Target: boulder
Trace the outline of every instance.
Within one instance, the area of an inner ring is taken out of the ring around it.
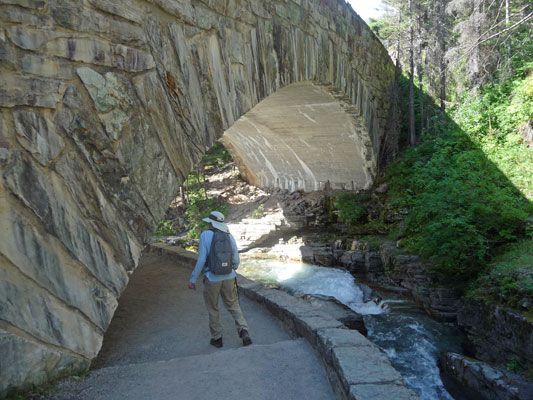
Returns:
[[[355,274],[362,274],[366,272],[365,266],[366,266],[365,260],[365,256],[364,252],[360,251],[345,251],[339,258],[340,265],[351,272]]]
[[[533,398],[533,384],[522,377],[494,367],[486,363],[465,357],[457,353],[443,352],[439,358],[439,366],[444,376],[444,381],[453,380],[453,385],[448,384],[446,386],[450,393],[460,399],[473,398],[483,400],[528,400]]]
[[[373,274],[379,274],[383,272],[384,270],[382,261],[381,256],[378,252],[367,252],[365,255],[365,267],[367,272]]]
[[[466,333],[472,342],[475,349],[476,358],[489,362],[506,363],[513,360],[519,360],[522,365],[527,368],[533,368],[533,320],[515,311],[509,310],[497,305],[487,304],[471,298],[464,298],[457,314],[457,323]]]

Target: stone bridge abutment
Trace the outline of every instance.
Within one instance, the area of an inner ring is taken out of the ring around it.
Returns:
[[[86,368],[97,354],[119,298],[137,264],[141,251],[184,179],[208,148],[258,103],[292,85],[317,89],[340,114],[341,108],[358,132],[358,153],[365,171],[363,186],[370,183],[384,146],[395,151],[395,133],[387,129],[395,70],[385,50],[363,21],[341,0],[76,0],[1,0],[0,5],[0,343],[0,395],[23,384],[38,383],[69,372]],[[324,178],[307,172],[301,162],[301,178],[313,191]],[[336,137],[354,136],[353,125]],[[294,159],[309,165],[297,152]],[[272,177],[263,171],[264,182]]]

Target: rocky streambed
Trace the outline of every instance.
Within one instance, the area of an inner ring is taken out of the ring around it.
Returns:
[[[416,392],[422,400],[453,399],[446,390],[440,378],[437,363],[439,351],[461,351],[461,336],[456,327],[437,322],[426,315],[423,310],[410,300],[396,296],[383,298],[376,292],[364,285],[358,284],[350,273],[344,270],[319,266],[291,261],[265,257],[266,253],[253,253],[245,259],[239,269],[244,276],[267,285],[274,285],[294,294],[333,299],[361,315],[364,322],[363,326],[354,326],[375,344],[379,346],[395,368],[401,373],[407,386]],[[282,246],[276,246],[273,251],[280,251]]]
[[[270,247],[253,249],[247,253],[248,260],[244,265],[244,274],[268,284],[277,285],[290,291],[334,298],[364,316],[368,338],[381,347],[392,363],[402,374],[407,384],[423,399],[532,399],[533,385],[522,377],[488,363],[503,364],[513,355],[525,359],[530,356],[532,330],[529,322],[519,315],[464,299],[453,288],[437,285],[438,281],[428,272],[423,262],[416,256],[401,254],[394,243],[386,240],[369,242],[355,240],[348,244],[338,240],[323,241],[323,233],[311,231],[291,238],[287,236],[270,243]],[[379,292],[369,289],[368,284]]]

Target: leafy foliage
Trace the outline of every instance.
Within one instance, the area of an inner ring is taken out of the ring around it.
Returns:
[[[220,142],[216,142],[208,152],[204,156],[197,166],[196,171],[191,172],[188,176],[184,184],[186,200],[185,218],[189,229],[187,235],[188,239],[198,239],[202,231],[208,225],[201,220],[208,216],[211,211],[219,211],[226,214],[227,209],[227,205],[222,203],[217,199],[211,198],[207,198],[205,187],[205,174],[202,172],[207,168],[217,168],[223,166],[232,161],[232,159],[228,152]],[[174,225],[168,220],[162,220],[158,225],[155,232],[155,236],[168,236],[176,234]]]
[[[365,198],[361,195],[353,193],[340,193],[336,196],[334,206],[338,211],[338,220],[349,225],[353,225],[360,221],[367,213],[367,206],[363,202]]]
[[[523,300],[529,298],[531,302],[533,299],[533,240],[529,238],[505,246],[489,265],[486,270],[471,286],[470,295],[499,302],[513,307],[518,308]]]
[[[174,235],[176,234],[175,230],[171,221],[160,221],[155,231],[154,236],[169,236]]]
[[[523,126],[532,123],[533,119],[533,71],[533,62],[524,65],[524,67],[516,73],[513,79],[509,79],[498,85],[494,84],[488,85],[479,93],[465,96],[459,106],[454,107],[452,114],[462,129],[470,135],[479,145],[485,154],[526,197],[533,198],[533,175],[531,171],[533,163],[533,152],[525,146],[520,131]]]
[[[424,135],[419,146],[407,149],[402,159],[390,166],[388,172],[392,182],[392,195],[397,206],[410,208],[404,231],[406,247],[432,261],[441,274],[448,278],[474,279],[493,254],[495,247],[523,236],[523,222],[533,208],[527,197],[533,193],[532,175],[533,161],[533,152],[522,143],[517,129],[520,124],[531,119],[531,98],[529,94],[529,77],[525,80],[515,77],[513,82],[506,81],[499,85],[489,85],[475,95],[471,94],[454,110],[458,125],[444,118],[439,122],[440,130]]]
[[[206,198],[205,186],[200,181],[198,175],[191,173],[188,177],[188,201],[185,213],[189,228],[188,233],[188,237],[191,239],[198,239],[203,229],[207,228],[207,224],[201,219],[208,217],[211,211],[218,211],[225,214],[227,210],[227,204],[223,204],[215,198]],[[216,159],[212,159],[212,163],[217,163]]]
[[[207,198],[205,186],[201,181],[200,173],[192,173],[187,176],[187,194],[188,200],[185,213],[187,222],[189,227],[188,234],[188,239],[199,239],[202,230],[206,229],[207,225],[202,219],[208,217],[211,211],[218,211],[224,214],[227,212],[227,204],[221,203],[217,198]],[[231,157],[226,149],[220,142],[216,142],[203,157],[199,164],[202,168],[219,168],[232,161]]]
[[[192,239],[198,239],[202,231],[207,228],[207,224],[201,219],[208,217],[211,211],[218,211],[225,214],[227,210],[227,205],[219,203],[214,199],[208,199],[206,200],[202,199],[194,202],[190,202],[187,206],[186,214],[189,225],[188,237]]]
[[[253,219],[259,219],[263,216],[264,212],[264,205],[262,204],[260,205],[259,205],[257,209],[253,211],[252,216]]]
[[[207,166],[216,167],[220,167],[232,161],[231,156],[225,147],[220,142],[216,142],[206,153],[202,159],[201,164]]]
[[[482,91],[465,94],[451,111],[454,118],[461,128],[477,139],[483,141],[504,141],[507,135],[514,133],[520,124],[533,119],[533,71],[533,61],[524,64],[511,79],[507,79],[501,83],[491,83],[485,86]]]

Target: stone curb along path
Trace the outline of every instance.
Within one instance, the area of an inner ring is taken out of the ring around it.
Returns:
[[[419,397],[411,390],[405,387],[403,379],[399,372],[394,369],[384,354],[372,343],[357,331],[348,329],[343,323],[304,300],[277,289],[265,287],[239,275],[238,280],[240,292],[265,307],[275,316],[281,320],[291,335],[304,337],[318,353],[325,365],[332,387],[341,398],[353,400],[415,400]],[[160,243],[150,245],[148,251],[194,265],[197,256],[180,248]]]

